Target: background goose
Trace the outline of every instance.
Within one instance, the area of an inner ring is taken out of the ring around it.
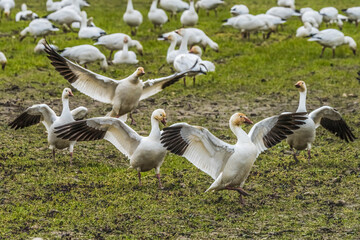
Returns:
[[[34,42],[35,42],[37,38],[41,36],[43,37],[52,32],[58,31],[59,29],[54,26],[49,20],[42,18],[38,19],[35,19],[28,24],[30,25],[20,32],[20,41],[21,41],[25,38],[28,33],[34,37]]]
[[[323,20],[326,24],[328,27],[328,24],[332,22],[336,22],[338,19],[338,10],[336,8],[332,7],[327,7],[320,9],[319,13],[323,16]]]
[[[166,149],[177,155],[183,156],[198,168],[208,174],[214,179],[213,184],[205,191],[216,190],[237,190],[240,194],[240,200],[243,204],[242,195],[248,195],[242,188],[254,162],[259,154],[265,150],[275,145],[284,139],[302,124],[303,113],[289,113],[267,118],[254,125],[248,134],[240,127],[244,124],[252,124],[251,120],[241,113],[235,113],[230,119],[229,124],[231,130],[237,138],[237,142],[234,146],[224,142],[213,135],[206,128],[180,123],[174,124],[168,128],[164,128],[161,137],[161,141]]]
[[[234,5],[230,10],[230,12],[232,16],[236,16],[240,15],[249,14],[249,10],[247,6],[240,4],[242,5]]]
[[[78,90],[96,100],[106,103],[112,104],[112,111],[107,115],[113,117],[120,117],[125,118],[126,114],[130,112],[130,116],[133,124],[135,123],[131,113],[137,106],[140,101],[149,97],[161,91],[166,87],[174,83],[191,71],[188,71],[171,75],[166,77],[154,79],[150,79],[144,82],[139,79],[139,77],[145,74],[144,70],[141,66],[130,76],[122,80],[116,80],[95,73],[83,68],[61,56],[47,45],[45,50],[49,55],[48,57],[56,70]]]
[[[342,12],[344,12],[347,16],[349,21],[354,21],[357,27],[360,21],[360,7],[351,7],[353,8],[343,9]]]
[[[4,53],[0,51],[0,63],[2,67],[2,70],[6,70],[5,69],[7,63],[7,59]]]
[[[88,27],[88,22],[87,15],[85,11],[83,11],[82,10],[81,15],[82,20],[80,24],[80,29],[78,33],[78,37],[81,39],[96,39],[103,35],[106,35],[106,32],[103,30],[97,27]]]
[[[1,17],[2,17],[3,12],[6,18],[9,18],[10,17],[10,13],[11,9],[15,7],[15,3],[14,0],[2,0],[0,1]]]
[[[253,16],[253,15],[248,14],[246,15],[240,15],[234,18],[234,23],[233,21],[232,26],[240,31],[244,34],[244,37],[246,37],[250,38],[250,33],[259,31],[264,30],[266,30],[267,26],[267,24],[262,17]]]
[[[176,14],[179,12],[189,9],[189,4],[181,0],[159,0],[160,7],[164,9],[165,10],[170,12],[172,18],[174,16],[176,19]]]
[[[142,14],[138,11],[133,8],[132,0],[128,0],[126,11],[124,15],[123,14],[123,19],[126,24],[130,26],[131,30],[131,33],[133,36],[136,35],[137,29],[139,27],[143,20]]]
[[[198,12],[200,8],[201,8],[207,11],[207,16],[209,16],[209,12],[210,10],[214,10],[215,14],[216,17],[217,15],[217,7],[226,3],[222,0],[200,0],[196,2],[195,7],[197,12]]]
[[[128,51],[128,38],[126,37],[124,37],[124,45],[123,50],[121,50],[115,53],[114,58],[112,62],[114,64],[137,64],[138,62],[138,60],[136,58],[136,54],[132,51]]]
[[[100,61],[100,65],[101,67],[104,71],[107,69],[108,65],[105,55],[100,52],[100,50],[93,46],[92,45],[84,44],[85,45],[80,45],[72,47],[68,47],[64,49],[64,50],[61,54],[61,56],[66,57],[83,65],[87,68],[87,64],[90,63]],[[45,47],[45,52],[47,52],[46,49]]]
[[[15,21],[18,22],[21,20],[26,20],[24,21],[31,20],[38,18],[38,16],[37,14],[32,12],[31,10],[27,10],[27,7],[25,3],[24,2],[21,6],[21,11],[17,13],[15,17]]]
[[[195,10],[194,5],[194,1],[192,0],[190,0],[190,5],[189,9],[184,11],[181,16],[180,21],[183,27],[188,26],[193,26],[197,24],[199,18],[198,15]]]
[[[127,37],[128,39],[128,47],[132,47],[135,46],[137,50],[140,55],[143,55],[143,47],[140,43],[139,41],[131,39],[131,37],[126,34],[120,33],[113,33],[115,34],[104,35],[106,36],[101,36],[94,45],[100,45],[105,47],[110,50],[110,54],[108,58],[110,61],[113,51],[118,50],[122,50],[124,45],[124,38]]]
[[[57,127],[56,132],[59,138],[67,139],[71,141],[88,141],[104,139],[111,143],[120,151],[130,159],[130,166],[138,172],[139,183],[141,186],[141,172],[149,171],[149,170],[154,169],[159,182],[159,188],[162,188],[160,177],[160,168],[164,160],[166,154],[166,150],[160,142],[160,130],[159,123],[166,124],[166,115],[165,111],[161,109],[157,109],[152,113],[151,120],[151,131],[148,137],[143,137],[141,136],[131,128],[119,119],[108,117],[103,117],[93,118],[72,123]]]
[[[318,12],[311,9],[308,9],[302,14],[301,19],[303,23],[308,22],[314,27],[318,29],[321,24],[323,19],[323,16]]]
[[[295,10],[295,0],[278,0],[277,3],[278,6],[283,7],[290,8],[294,10]]]
[[[293,16],[300,16],[301,14],[297,11],[294,10],[290,8],[282,7],[272,7],[265,13],[268,14],[280,17],[282,19],[286,20]]]
[[[293,135],[289,136],[287,139],[287,143],[289,144],[291,149],[301,150],[308,149],[308,161],[310,161],[311,155],[310,153],[312,144],[315,139],[316,132],[316,128],[320,126],[320,125],[334,134],[347,142],[355,140],[355,137],[344,120],[342,118],[339,112],[335,109],[331,107],[327,106],[323,106],[311,112],[310,114],[306,115],[307,118],[304,125],[300,126],[300,129],[296,130]],[[300,97],[299,104],[298,108],[296,112],[307,112],[306,105],[306,98],[307,90],[306,85],[304,81],[300,81],[295,84],[295,87],[299,89]],[[299,162],[296,156],[296,152],[293,152],[293,156],[296,162]]]
[[[320,57],[322,57],[324,52],[327,47],[332,49],[333,53],[333,57],[335,57],[335,50],[337,46],[345,45],[349,45],[350,49],[352,50],[354,55],[356,55],[356,49],[357,45],[353,38],[344,35],[341,31],[334,29],[327,29],[319,32],[312,36],[308,41],[313,41],[318,42],[321,46],[322,44],[323,48]]]
[[[62,99],[63,107],[61,115],[58,117],[54,111],[46,104],[37,104],[32,106],[28,108],[19,116],[13,121],[9,125],[10,127],[15,129],[15,130],[31,126],[40,122],[41,121],[46,128],[48,135],[48,142],[52,150],[54,161],[55,159],[55,149],[60,149],[69,148],[70,156],[71,156],[70,165],[72,162],[74,144],[77,142],[65,140],[58,138],[54,132],[54,128],[57,126],[72,122],[76,120],[81,119],[85,117],[87,113],[87,108],[83,107],[79,107],[71,111],[69,107],[69,97],[73,95],[71,89],[65,88],[62,93]]]
[[[53,2],[53,0],[47,0],[46,3],[46,7],[47,11],[51,12],[56,11],[62,8],[61,1]]]
[[[65,25],[66,26],[72,31],[71,24],[74,22],[78,22],[80,23],[82,19],[78,12],[75,10],[71,8],[62,8],[50,14],[46,17],[47,19],[55,22],[61,25]]]
[[[161,9],[157,8],[157,6],[158,0],[153,0],[151,6],[150,10],[148,13],[148,19],[153,23],[155,30],[157,26],[158,27],[161,29],[162,29],[162,25],[166,23],[168,20],[168,19],[167,15],[163,9]]]
[[[41,38],[37,44],[34,49],[34,53],[44,53],[45,51],[44,52],[45,47],[44,44],[46,44],[46,41],[43,37],[42,40]],[[50,47],[56,51],[58,50],[58,47],[52,44],[49,44]]]
[[[304,25],[304,26],[299,27],[296,32],[296,37],[302,37],[302,38],[310,36],[315,34],[319,32],[320,31],[316,28],[312,27],[312,26],[309,22],[305,22]]]
[[[162,39],[170,41],[170,44],[167,51],[167,55],[166,60],[168,64],[173,64],[175,58],[178,54],[178,50],[175,50],[175,49],[177,42],[177,34],[173,32],[172,32],[166,37],[165,37]]]

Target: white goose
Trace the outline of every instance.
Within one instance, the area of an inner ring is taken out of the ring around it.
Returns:
[[[240,15],[236,17],[227,20],[230,21],[222,25],[231,25],[242,32],[244,37],[250,38],[250,33],[255,32],[262,31],[260,30],[265,30],[268,28],[267,23],[262,17],[259,17],[248,14],[244,15]]]
[[[143,20],[142,14],[138,11],[133,8],[132,0],[128,0],[126,11],[124,15],[123,14],[123,19],[126,24],[130,26],[131,30],[131,33],[133,36],[136,35],[137,29],[139,27]],[[135,30],[132,29],[134,28]]]
[[[35,42],[37,38],[41,36],[43,37],[52,32],[58,31],[59,29],[54,26],[50,21],[46,19],[41,18],[39,19],[35,19],[28,24],[30,25],[20,32],[20,41],[21,41],[25,38],[28,33],[34,37],[34,42]]]
[[[2,67],[2,70],[6,70],[5,69],[7,63],[7,59],[4,53],[0,51],[0,63]]]
[[[194,1],[192,0],[190,0],[190,5],[189,9],[184,11],[181,16],[180,21],[183,27],[188,26],[193,26],[197,24],[199,18],[198,15],[195,10],[194,5]]]
[[[46,44],[46,42],[45,38],[42,38],[42,40],[41,38],[37,44],[34,49],[34,53],[45,53],[45,48],[44,44]],[[56,51],[58,51],[58,47],[52,44],[49,44],[50,47]]]
[[[1,16],[1,18],[4,12],[6,18],[9,18],[10,17],[10,13],[11,9],[15,7],[15,3],[14,0],[1,0],[0,2]]]
[[[170,41],[170,44],[167,51],[167,55],[166,60],[168,64],[173,64],[175,57],[179,54],[179,50],[175,50],[175,49],[177,42],[177,34],[174,32],[172,32],[165,36],[168,36],[163,39],[166,40]]]
[[[323,46],[323,48],[320,57],[322,57],[324,52],[326,48],[331,48],[333,52],[333,57],[335,57],[335,50],[337,46],[345,45],[349,45],[350,49],[352,50],[354,55],[356,55],[356,49],[357,45],[353,38],[344,35],[341,31],[334,29],[326,29],[317,33],[311,37],[308,41],[314,41],[318,43]]]
[[[318,12],[311,9],[305,9],[305,12],[302,14],[301,19],[303,23],[308,22],[314,27],[317,28],[320,26],[323,20],[323,16]]]
[[[128,39],[128,47],[132,47],[135,46],[137,50],[140,55],[143,55],[143,47],[139,41],[131,39],[131,37],[126,34],[120,33],[113,33],[115,34],[104,35],[106,36],[101,36],[94,45],[100,45],[105,47],[111,51],[108,60],[110,60],[112,56],[113,51],[118,50],[122,50],[124,45],[124,38],[127,37]]]
[[[78,37],[81,39],[96,39],[102,36],[102,35],[106,35],[106,32],[103,30],[97,27],[89,27],[87,26],[88,22],[87,15],[85,11],[83,11],[82,10],[81,15],[82,20],[80,24],[80,29],[78,33]]]
[[[311,155],[310,153],[312,144],[315,139],[316,130],[320,125],[334,134],[347,142],[352,141],[356,139],[346,123],[341,116],[339,112],[335,109],[328,106],[324,106],[316,109],[306,116],[305,125],[300,126],[300,129],[296,130],[293,135],[289,136],[287,139],[287,143],[289,144],[291,149],[301,150],[308,149],[308,161],[310,161]],[[298,108],[296,112],[307,112],[306,105],[306,98],[307,90],[306,85],[304,81],[300,81],[295,84],[295,87],[299,89],[300,97],[299,104]],[[297,163],[298,161],[295,150],[292,155]]]
[[[90,71],[64,58],[48,46],[46,46],[45,50],[49,55],[48,57],[56,70],[78,90],[96,100],[106,103],[112,104],[112,111],[107,115],[113,117],[121,117],[125,120],[126,114],[130,112],[130,117],[134,125],[134,122],[131,113],[137,106],[140,101],[149,97],[161,91],[166,87],[174,83],[185,75],[192,72],[188,71],[174,74],[166,77],[155,79],[150,79],[144,82],[138,78],[145,74],[144,69],[140,67],[132,74],[128,77],[122,80],[115,80]]]
[[[21,11],[17,13],[15,17],[15,21],[18,22],[22,20],[28,21],[26,20],[32,20],[38,18],[38,15],[30,10],[27,10],[27,7],[25,3],[24,2],[21,6]]]
[[[279,25],[284,24],[286,21],[283,20],[279,17],[267,14],[259,14],[254,17],[259,18],[266,23],[259,29],[263,32],[263,38],[266,39],[264,38],[268,39],[273,31],[274,33]],[[267,32],[266,36],[265,33],[265,32]]]
[[[292,17],[293,16],[300,16],[301,14],[297,11],[290,8],[282,7],[272,7],[265,13],[268,14],[280,17],[282,19],[286,20]]]
[[[196,2],[195,7],[197,12],[198,12],[200,8],[206,10],[207,14],[207,16],[209,16],[209,12],[210,10],[214,10],[215,14],[216,17],[217,15],[217,7],[221,5],[225,4],[224,0],[200,0]]]
[[[169,11],[171,15],[171,17],[176,17],[176,14],[179,12],[189,9],[189,4],[181,0],[159,0],[160,7],[167,11]]]
[[[283,7],[290,8],[294,10],[295,10],[295,0],[278,0],[277,3],[278,6]]]
[[[162,29],[162,25],[166,23],[168,21],[168,17],[164,10],[162,9],[157,8],[157,6],[158,0],[153,0],[151,6],[150,10],[148,13],[148,19],[153,23],[155,30],[157,26],[158,27],[161,29]]]
[[[160,139],[166,149],[174,153],[184,157],[201,170],[209,175],[214,179],[213,183],[206,191],[217,190],[237,190],[240,194],[240,201],[243,203],[242,195],[247,196],[248,194],[242,188],[258,155],[262,152],[283,140],[302,124],[303,113],[288,113],[267,118],[254,125],[248,134],[240,127],[244,124],[252,124],[251,120],[241,113],[235,113],[230,119],[229,124],[232,131],[237,138],[237,142],[234,146],[224,142],[216,137],[203,127],[189,125],[185,123],[178,123],[164,129]]]
[[[166,154],[166,150],[160,142],[160,138],[161,134],[160,130],[159,123],[166,124],[166,115],[165,111],[161,109],[153,111],[151,118],[151,131],[148,137],[141,136],[131,128],[119,119],[108,117],[100,117],[83,120],[57,127],[56,132],[59,138],[67,139],[73,141],[90,141],[104,139],[113,144],[116,148],[130,159],[130,166],[138,172],[139,183],[141,186],[141,172],[145,172],[154,169],[159,183],[159,188],[162,188],[160,177],[160,168],[164,160]]]
[[[353,8],[343,9],[342,12],[343,12],[348,16],[348,20],[352,22],[353,20],[355,23],[357,27],[360,21],[360,7],[351,7]]]
[[[305,21],[304,26],[299,27],[296,32],[296,37],[302,38],[310,36],[315,34],[319,32],[320,31],[316,28],[312,27],[312,26],[309,22],[306,22]]]
[[[230,10],[231,15],[233,16],[237,16],[247,14],[249,14],[249,10],[247,6],[240,4],[242,5],[234,5]]]
[[[27,127],[38,123],[41,121],[46,128],[48,135],[48,139],[49,147],[52,151],[54,160],[55,160],[55,149],[60,149],[69,148],[71,158],[70,163],[71,165],[73,154],[73,149],[76,141],[71,141],[65,140],[58,138],[54,132],[54,128],[61,125],[72,122],[76,120],[84,118],[87,113],[87,108],[83,107],[79,107],[71,111],[69,107],[69,97],[73,95],[71,89],[65,88],[62,93],[62,99],[63,107],[61,115],[58,117],[54,111],[46,104],[37,104],[32,106],[28,108],[19,116],[13,121],[9,125],[10,127],[15,129],[15,130]]]
[[[47,0],[46,3],[46,8],[48,12],[51,12],[56,11],[62,8],[61,1],[53,2],[53,0]]]
[[[126,37],[124,37],[124,45],[123,50],[121,50],[115,53],[114,58],[112,62],[114,64],[136,64],[139,62],[136,58],[136,54],[132,51],[128,51],[128,38]]]
[[[64,49],[64,50],[61,54],[61,56],[66,57],[83,65],[87,68],[87,64],[90,63],[100,61],[100,65],[101,67],[104,71],[107,69],[108,65],[105,55],[100,52],[100,50],[93,46],[92,45],[84,44],[85,45],[80,45],[72,47],[68,47]]]
[[[55,22],[61,25],[66,25],[69,29],[73,31],[72,27],[71,29],[71,24],[74,22],[80,22],[83,20],[82,19],[78,12],[72,8],[62,8],[50,14],[46,17],[47,19]]]

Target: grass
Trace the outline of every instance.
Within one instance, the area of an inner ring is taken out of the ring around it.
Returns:
[[[93,239],[146,238],[213,239],[217,238],[286,239],[357,239],[360,233],[359,196],[360,161],[358,140],[348,145],[320,127],[312,149],[313,158],[308,165],[304,153],[300,157],[301,163],[294,166],[285,141],[259,156],[244,187],[250,193],[245,206],[239,205],[237,193],[229,192],[203,193],[213,181],[185,159],[169,153],[161,169],[165,190],[159,190],[153,171],[143,173],[143,186],[139,187],[135,170],[128,170],[128,160],[107,141],[79,143],[75,146],[74,164],[70,166],[67,151],[58,151],[56,163],[51,159],[51,152],[47,147],[45,128],[40,125],[16,131],[6,125],[30,105],[45,102],[59,114],[61,110],[60,96],[63,88],[70,86],[54,69],[45,56],[33,54],[34,43],[30,36],[20,43],[17,34],[29,23],[9,21],[2,19],[0,23],[0,47],[10,61],[5,71],[0,73],[0,136],[2,140],[0,147],[0,239],[25,239],[36,237],[47,239]],[[298,18],[291,18],[282,30],[264,42],[260,36],[252,36],[251,41],[243,40],[235,29],[221,27],[221,20],[229,17],[229,8],[237,2],[232,0],[218,11],[218,18],[200,11],[200,28],[220,45],[220,53],[208,49],[202,58],[216,62],[216,73],[199,77],[196,86],[183,87],[181,83],[177,83],[148,100],[141,102],[134,116],[138,123],[133,129],[144,135],[149,133],[149,116],[155,108],[166,108],[170,124],[181,121],[204,126],[221,139],[233,143],[235,139],[228,127],[228,119],[236,111],[245,112],[254,122],[283,111],[295,111],[298,103],[298,93],[293,85],[299,80],[305,80],[309,89],[307,106],[310,111],[324,105],[336,106],[353,130],[355,135],[359,136],[360,117],[359,108],[359,83],[356,79],[360,59],[345,46],[336,49],[336,58],[331,58],[331,51],[327,50],[323,58],[319,58],[321,48],[318,44],[295,38],[295,31],[301,24]],[[165,62],[167,44],[156,40],[159,31],[154,32],[146,17],[150,2],[134,0],[134,6],[143,13],[144,19],[136,37],[143,44],[145,53],[139,64],[147,72],[144,79],[168,75],[172,72],[168,66],[159,69]],[[89,16],[94,16],[95,23],[109,33],[124,32],[130,34],[130,29],[121,21],[126,1],[100,1],[91,2],[92,6],[86,10]],[[83,105],[89,108],[89,117],[105,115],[110,106],[92,100],[79,92],[74,91],[75,97],[71,99],[71,108]],[[61,48],[92,42],[78,39],[76,33],[65,33],[60,32],[48,38]],[[119,79],[133,72],[137,66],[122,65],[111,66],[105,74],[97,64],[92,64],[90,70]],[[356,0],[334,1],[302,1],[300,7],[310,6],[317,10],[328,5],[340,9],[357,5]],[[252,13],[265,12],[275,1],[244,1]],[[360,44],[360,31],[353,24],[345,23],[343,32]],[[41,16],[46,15],[44,2],[30,0],[27,6]],[[172,21],[164,26],[163,33],[180,27],[179,21]],[[107,56],[110,51],[100,48]],[[21,6],[18,2],[15,13]]]

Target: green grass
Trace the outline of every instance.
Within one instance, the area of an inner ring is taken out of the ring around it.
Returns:
[[[285,239],[357,239],[360,234],[360,178],[359,141],[347,144],[319,127],[312,151],[313,158],[308,165],[304,151],[300,157],[301,163],[294,165],[285,141],[259,156],[244,187],[250,193],[245,206],[240,205],[235,192],[203,193],[213,183],[211,178],[197,169],[184,158],[169,153],[161,169],[165,190],[159,190],[153,170],[143,174],[143,186],[139,187],[136,172],[128,169],[128,160],[109,143],[105,141],[78,143],[75,147],[73,166],[69,166],[68,151],[58,151],[55,164],[47,147],[45,128],[41,124],[15,132],[6,125],[27,107],[37,103],[46,103],[59,114],[61,110],[60,96],[63,88],[71,86],[54,69],[45,55],[35,55],[33,39],[29,37],[19,43],[18,34],[28,23],[17,23],[2,19],[0,23],[0,50],[6,54],[9,63],[5,71],[0,73],[0,139],[0,239],[28,239],[34,237],[49,239],[91,239],[148,238],[213,239],[218,238]],[[195,87],[189,80],[187,89],[179,82],[148,100],[141,102],[134,117],[139,124],[133,128],[144,135],[149,133],[149,116],[155,108],[166,108],[170,124],[181,121],[204,126],[221,139],[234,144],[235,138],[228,127],[228,119],[236,111],[244,112],[255,122],[280,112],[297,110],[298,93],[293,84],[300,80],[306,81],[308,88],[307,106],[310,111],[324,105],[336,106],[358,137],[360,124],[359,101],[360,84],[356,79],[360,59],[345,46],[336,49],[336,58],[331,58],[331,51],[327,50],[323,58],[319,58],[321,48],[318,44],[295,38],[295,31],[302,23],[295,17],[286,23],[283,31],[273,34],[269,40],[263,41],[261,36],[252,36],[250,41],[242,39],[235,29],[221,27],[221,20],[229,17],[229,8],[237,2],[232,0],[218,11],[218,18],[212,12],[209,18],[201,10],[199,27],[220,45],[220,52],[206,51],[203,58],[216,62],[216,72],[199,78]],[[172,74],[168,65],[159,70],[164,63],[168,44],[156,40],[160,31],[153,32],[146,16],[151,1],[135,1],[133,5],[143,13],[144,19],[136,37],[144,46],[144,56],[137,57],[147,73],[144,79]],[[92,6],[86,10],[89,17],[94,15],[95,23],[109,33],[122,32],[130,34],[130,30],[121,20],[126,5],[125,1],[91,1]],[[89,117],[104,115],[111,107],[93,100],[74,90],[75,97],[71,99],[71,108],[83,105],[89,108]],[[341,9],[358,5],[356,0],[302,1],[298,8],[310,6],[317,10],[328,5]],[[119,79],[133,72],[137,66],[122,65],[112,66],[104,73],[97,64],[91,64],[89,69]],[[60,33],[48,38],[61,48],[92,42],[78,39],[76,33]],[[254,14],[264,12],[274,5],[275,1],[243,1]],[[360,29],[346,22],[342,31],[360,43]],[[44,2],[30,0],[27,6],[42,16],[46,15]],[[171,31],[180,26],[179,20],[165,24],[162,32]],[[21,8],[19,1],[12,16]],[[101,48],[105,55],[109,54],[108,50]]]

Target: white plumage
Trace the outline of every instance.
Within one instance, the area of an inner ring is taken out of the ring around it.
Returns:
[[[148,19],[153,23],[154,27],[154,28],[158,27],[162,28],[162,25],[166,23],[168,20],[168,19],[167,15],[163,9],[161,9],[157,8],[157,6],[158,0],[153,0],[151,6],[150,10],[148,13]]]
[[[28,20],[32,20],[38,18],[38,15],[30,10],[28,10],[26,5],[24,2],[21,6],[21,11],[17,13],[15,17],[15,21],[18,22],[22,20],[26,21]]]
[[[2,67],[2,70],[6,70],[5,69],[7,63],[7,59],[4,53],[0,51],[0,63]]]
[[[81,39],[96,39],[103,35],[106,35],[106,32],[103,30],[97,27],[89,27],[87,26],[88,22],[87,15],[85,11],[82,11],[81,13],[81,17],[82,19],[80,29],[78,33],[78,37]]]
[[[354,21],[357,27],[360,21],[360,7],[352,7],[350,8],[341,10],[347,15],[349,21]]]
[[[282,7],[272,7],[265,13],[268,14],[280,17],[282,19],[286,20],[293,16],[298,16],[302,15],[298,12],[290,8]]]
[[[206,10],[208,16],[209,16],[209,12],[210,10],[214,10],[215,14],[216,17],[217,15],[217,7],[226,3],[222,0],[198,0],[195,5],[196,11],[198,12],[200,8]]]
[[[190,0],[190,5],[189,9],[184,11],[181,16],[180,21],[183,27],[188,26],[193,26],[197,24],[199,18],[198,15],[195,10],[194,5],[194,1],[192,0]]]
[[[6,18],[9,18],[10,16],[11,9],[15,7],[15,4],[14,0],[2,0],[0,1],[1,17],[3,12]]]
[[[46,44],[46,41],[43,37],[42,40],[41,38],[37,44],[34,49],[34,53],[45,53],[45,48],[44,44]],[[52,44],[49,44],[50,47],[56,51],[58,51],[58,47]]]
[[[136,55],[133,51],[128,51],[128,38],[126,37],[124,37],[124,45],[123,49],[115,53],[114,58],[112,62],[114,64],[137,64],[138,62]]]
[[[304,26],[299,27],[296,32],[296,37],[302,38],[310,36],[315,34],[319,32],[320,31],[316,28],[312,27],[312,26],[309,22],[306,22],[305,21]]]
[[[130,26],[132,35],[136,35],[137,29],[139,27],[143,20],[142,14],[138,11],[133,8],[132,0],[128,0],[126,11],[124,15],[123,14],[123,19],[126,24]]]
[[[234,16],[242,15],[247,14],[249,14],[249,10],[247,6],[240,4],[242,5],[235,5],[230,9],[230,13]]]
[[[37,37],[44,36],[52,32],[58,31],[59,29],[54,26],[50,21],[46,19],[41,18],[39,19],[35,19],[28,24],[30,25],[20,32],[20,41],[21,41],[25,38],[28,33],[32,36],[34,37],[34,42],[36,41]]]
[[[189,4],[181,0],[160,0],[159,4],[161,8],[162,8],[165,10],[170,12],[171,14],[171,16],[176,16],[177,13],[185,10],[189,9]]]

